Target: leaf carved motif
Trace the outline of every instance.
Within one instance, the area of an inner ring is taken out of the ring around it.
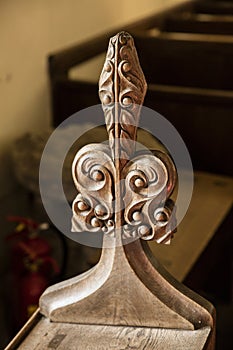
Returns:
[[[139,118],[141,106],[143,102],[146,91],[146,81],[140,66],[133,39],[128,33],[122,32],[111,38],[105,62],[100,78],[99,85],[99,94],[105,116],[107,130],[109,134],[109,143],[113,155],[113,159],[119,158],[122,168],[134,151],[134,142],[136,139],[136,134]],[[118,147],[115,145],[119,143]],[[119,152],[116,150],[117,147]]]

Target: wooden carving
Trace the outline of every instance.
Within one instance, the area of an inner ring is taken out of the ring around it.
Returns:
[[[161,152],[148,153],[142,152],[135,153],[135,145],[137,128],[139,120],[141,106],[146,92],[146,82],[139,63],[132,37],[128,33],[122,32],[110,40],[107,56],[100,78],[99,93],[102,104],[109,136],[109,148],[105,145],[89,145],[81,149],[76,156],[73,165],[73,178],[79,194],[73,204],[73,221],[72,230],[76,232],[89,231],[102,231],[107,234],[112,233],[116,227],[121,228],[120,237],[118,237],[118,244],[122,238],[125,243],[132,239],[139,238],[146,240],[154,239],[158,242],[169,242],[172,234],[172,229],[168,229],[174,202],[168,199],[174,188],[176,177],[175,168],[169,156]]]
[[[110,39],[106,60],[100,77],[99,90],[109,136],[109,144],[90,144],[78,151],[73,163],[73,177],[78,193],[73,205],[72,231],[102,232],[104,236],[101,259],[95,267],[82,275],[49,288],[42,297],[40,303],[41,312],[54,322],[66,322],[82,324],[145,327],[190,330],[202,328],[211,329],[213,325],[212,307],[205,301],[174,280],[158,263],[151,255],[143,240],[153,239],[160,243],[168,243],[173,235],[175,215],[174,204],[170,198],[176,182],[176,169],[168,154],[157,151],[135,151],[136,134],[139,120],[141,106],[146,92],[146,82],[140,67],[132,37],[128,33],[122,32]]]

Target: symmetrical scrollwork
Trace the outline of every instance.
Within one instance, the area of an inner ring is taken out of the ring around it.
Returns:
[[[102,231],[110,234],[114,229],[114,224],[121,225],[123,239],[133,239],[139,237],[146,240],[154,239],[161,244],[169,241],[175,228],[173,203],[169,198],[174,188],[176,177],[175,168],[169,156],[161,152],[135,153],[135,143],[141,105],[146,91],[146,82],[139,63],[132,37],[128,33],[122,32],[110,39],[106,60],[101,75],[99,93],[102,104],[109,136],[109,145],[90,145],[83,148],[77,153],[73,165],[73,178],[79,194],[73,204],[73,231],[89,231],[93,232]],[[121,213],[121,217],[115,218],[115,213]]]
[[[99,94],[105,115],[107,129],[109,134],[110,147],[113,155],[113,159],[119,158],[122,166],[126,163],[130,156],[134,151],[134,144],[132,141],[136,139],[136,133],[141,106],[143,102],[146,91],[146,82],[140,66],[137,54],[132,37],[127,32],[122,32],[110,39],[110,41],[105,63],[100,77],[99,88]],[[120,144],[116,148],[116,143]]]

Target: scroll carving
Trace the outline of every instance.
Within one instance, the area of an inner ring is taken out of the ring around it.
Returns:
[[[172,235],[174,226],[173,203],[169,198],[174,188],[176,177],[175,168],[169,156],[161,152],[144,152],[135,153],[135,144],[141,106],[143,102],[146,90],[146,82],[138,58],[132,37],[128,33],[122,32],[110,39],[106,60],[100,77],[99,92],[105,117],[107,130],[109,135],[109,145],[92,145],[86,146],[78,152],[73,164],[73,178],[78,191],[78,194],[73,204],[73,212],[72,231],[79,231],[104,232],[108,234],[113,231],[115,223],[121,221],[122,237],[125,242],[138,238],[146,240],[154,239],[158,242],[168,243]],[[114,214],[121,212],[121,219],[117,220]]]
[[[155,150],[152,154],[139,154],[129,162],[123,171],[125,179],[125,198],[124,196],[125,207],[124,216],[125,220],[125,224],[123,228],[125,237],[139,237],[145,240],[149,240],[153,239],[160,243],[168,243],[172,235],[175,227],[174,214],[171,223],[171,215],[174,208],[174,203],[169,197],[173,191],[176,177],[176,173],[175,168],[169,156],[164,153]]]
[[[73,163],[72,171],[75,184],[78,191],[78,194],[73,203],[72,231],[79,232],[87,231],[94,232],[102,231],[106,233],[112,232],[114,228],[113,202],[114,198],[114,194],[112,188],[115,176],[115,169],[110,155],[110,151],[108,146],[101,144],[93,144],[91,145],[85,146],[77,153]]]

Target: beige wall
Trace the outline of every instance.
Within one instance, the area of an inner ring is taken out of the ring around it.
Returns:
[[[163,7],[176,3],[184,2],[184,0],[119,0],[115,2],[106,0],[0,0],[0,7],[0,114],[0,163],[0,196],[7,192],[14,184],[9,158],[9,147],[13,145],[14,140],[28,131],[31,132],[47,128],[50,123],[49,96],[46,66],[46,56],[51,52],[90,37],[94,34],[100,33],[110,28],[124,24],[159,10]],[[93,65],[92,70],[96,68]]]

